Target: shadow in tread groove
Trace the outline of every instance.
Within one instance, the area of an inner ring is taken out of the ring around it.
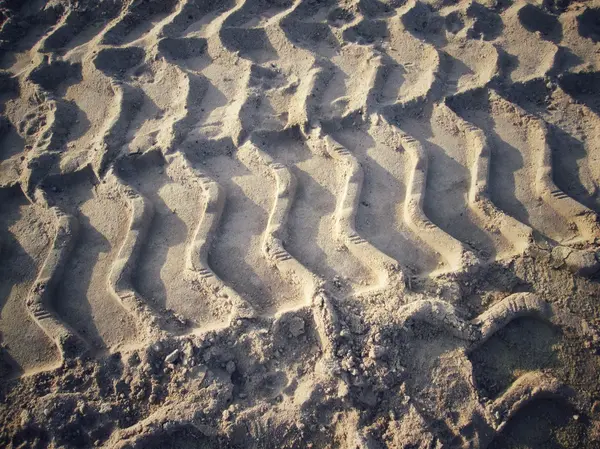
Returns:
[[[195,327],[206,325],[218,318],[223,319],[230,311],[224,304],[216,304],[194,283],[186,275],[186,258],[181,256],[191,244],[193,231],[202,217],[200,204],[204,202],[202,190],[199,185],[192,183],[191,175],[177,159],[169,163],[155,150],[134,159],[121,161],[119,175],[129,184],[136,187],[139,192],[153,204],[154,213],[132,282],[143,298],[147,299],[152,309],[172,311],[183,320],[192,322]]]
[[[190,154],[190,162],[204,172],[222,186],[226,193],[224,210],[218,230],[215,235],[212,249],[209,254],[208,263],[218,277],[249,301],[258,313],[268,313],[278,309],[281,304],[292,303],[298,301],[298,292],[294,286],[283,280],[279,274],[265,259],[262,253],[262,241],[272,203],[273,181],[265,182],[264,177],[256,166],[246,166],[237,158],[215,153],[199,156]]]
[[[480,252],[483,259],[494,258],[497,250],[496,246],[490,235],[480,228],[468,205],[467,197],[470,185],[470,168],[466,165],[468,157],[463,144],[457,137],[448,130],[452,128],[439,113],[439,109],[434,107],[428,115],[418,120],[407,119],[401,121],[401,128],[420,141],[426,151],[429,162],[424,208],[425,213],[433,222],[455,238]]]
[[[401,149],[400,143],[378,136],[378,127],[374,126],[371,133],[357,130],[344,130],[334,134],[335,138],[355,155],[363,167],[365,174],[364,185],[357,208],[356,223],[357,230],[365,239],[391,258],[400,262],[401,266],[411,274],[424,274],[438,270],[439,258],[436,253],[415,243],[415,238],[401,219],[407,185],[398,180],[404,180],[408,157]],[[374,134],[383,140],[374,140]]]
[[[489,172],[489,191],[491,199],[500,209],[526,225],[532,226],[530,214],[531,206],[524,203],[526,199],[521,193],[526,188],[531,194],[535,173],[530,173],[531,177],[527,183],[521,174],[526,172],[526,162],[523,157],[522,150],[527,147],[525,136],[519,136],[519,133],[509,132],[514,127],[507,118],[492,112],[492,106],[488,96],[488,90],[481,89],[463,95],[455,96],[450,102],[452,109],[465,120],[472,123],[486,133],[491,150]]]
[[[26,300],[30,293],[31,288],[51,246],[53,224],[51,216],[42,209],[29,203],[19,188],[15,187],[10,189],[0,189],[0,342],[2,346],[0,353],[0,378],[21,374],[30,370],[34,370],[58,363],[61,357],[54,344],[30,317],[26,308]]]
[[[147,32],[154,26],[154,22],[169,13],[177,4],[177,0],[144,0],[142,1],[133,1],[129,3],[127,10],[123,11],[121,15],[105,33],[102,39],[102,44],[107,45],[122,45],[130,41],[137,39]]]
[[[599,179],[594,177],[594,170],[589,165],[594,163],[590,160],[600,144],[595,137],[594,129],[600,125],[600,117],[579,102],[575,101],[562,89],[555,87],[551,89],[543,80],[534,80],[523,84],[516,84],[502,89],[501,95],[528,112],[546,121],[548,143],[552,149],[552,176],[558,186],[577,201],[592,209],[600,210],[597,184]]]

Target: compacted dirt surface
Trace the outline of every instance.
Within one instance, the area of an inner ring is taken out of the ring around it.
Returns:
[[[0,442],[2,448],[338,448],[342,449],[541,448],[600,448],[600,230],[596,213],[600,208],[600,1],[416,0],[3,0],[0,4]]]

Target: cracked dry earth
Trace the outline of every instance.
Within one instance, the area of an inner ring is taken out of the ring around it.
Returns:
[[[596,213],[600,208],[600,5],[599,1],[231,0],[3,0],[0,9],[0,446],[10,448],[419,448],[600,448],[600,231]]]

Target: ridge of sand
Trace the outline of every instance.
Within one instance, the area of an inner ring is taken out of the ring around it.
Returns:
[[[595,447],[600,439],[598,296],[599,256],[600,2],[359,0],[61,0],[3,1],[0,5],[0,417],[2,447],[341,447],[345,448],[538,447],[548,441],[568,447]],[[528,418],[539,424],[541,431],[524,428]]]

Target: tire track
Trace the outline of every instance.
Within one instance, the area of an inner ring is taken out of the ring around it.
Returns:
[[[332,74],[322,100],[321,112],[324,125],[330,122],[336,127],[340,124],[351,123],[359,123],[363,120],[369,106],[370,88],[376,78],[381,62],[381,58],[372,48],[355,45],[349,45],[341,48],[339,54],[332,58],[330,68]]]
[[[412,230],[416,234],[444,258],[452,271],[473,270],[479,259],[459,241],[431,222],[425,213],[423,207],[425,200],[428,170],[428,156],[420,143],[408,134],[401,132],[400,137],[403,146],[410,155],[412,164],[410,177],[407,190],[404,211],[404,219]]]
[[[584,322],[531,294],[508,295],[471,320],[452,305],[464,302],[466,310],[480,309],[508,291],[549,287],[546,278],[526,285],[536,257],[583,291],[587,281],[569,276],[597,275],[597,255],[583,245],[599,238],[596,214],[560,180],[557,159],[560,123],[505,94],[509,88],[527,89],[528,82],[563,85],[568,102],[577,99],[566,86],[595,74],[558,74],[583,68],[566,47],[562,20],[527,2],[494,5],[385,1],[240,0],[116,1],[96,25],[97,5],[86,11],[84,1],[61,9],[50,5],[38,25],[46,31],[35,46],[10,16],[0,27],[0,38],[12,27],[24,42],[0,42],[0,50],[17,49],[3,58],[24,90],[23,100],[6,105],[8,121],[19,130],[21,142],[6,185],[16,185],[16,173],[31,204],[11,198],[8,216],[0,216],[3,231],[0,266],[0,303],[13,323],[1,318],[2,354],[18,374],[52,368],[60,359],[50,339],[67,359],[87,345],[99,368],[90,393],[103,381],[119,396],[103,395],[97,422],[118,416],[118,426],[108,425],[95,444],[161,445],[183,429],[200,438],[211,432],[227,443],[241,437],[248,418],[259,415],[246,404],[271,399],[276,406],[249,426],[258,440],[273,435],[297,413],[301,440],[369,446],[385,438],[375,427],[381,417],[402,437],[422,432],[432,444],[474,444],[478,437],[498,433],[528,402],[547,395],[568,398],[560,382],[536,371],[523,375],[502,395],[486,405],[478,398],[467,356],[513,319],[532,316],[581,336],[587,344],[598,340]],[[65,369],[51,374],[52,400],[78,402],[69,415],[79,420],[79,398],[87,399]],[[402,392],[389,419],[376,409],[387,391]],[[449,333],[430,354],[414,333],[437,339],[436,329]],[[40,407],[46,418],[21,414],[21,426],[51,421],[57,414]],[[411,373],[399,363],[413,352],[428,361]],[[572,108],[589,117],[599,112],[595,96]],[[419,377],[432,384],[407,397],[412,380]],[[587,186],[586,175],[572,162],[570,177]],[[18,277],[11,268],[12,261],[38,276]],[[533,252],[528,253],[537,232],[549,238]],[[596,143],[586,143],[585,163],[592,164]],[[466,402],[451,414],[432,416],[458,401]],[[214,430],[206,424],[215,417],[229,423]],[[171,393],[193,378],[174,404]],[[370,417],[356,412],[357,403],[374,410]],[[285,407],[285,417],[264,424]],[[49,444],[61,446],[52,429]],[[481,281],[474,274],[487,261]],[[576,49],[586,59],[591,46]],[[415,275],[425,278],[409,291]],[[310,416],[318,406],[325,416]],[[592,129],[592,119],[580,125]]]
[[[402,20],[403,15],[407,14],[410,10],[410,5],[408,10],[402,12],[400,17],[390,19],[390,30],[389,47],[386,52],[393,60],[397,62],[403,71],[398,96],[398,103],[405,104],[428,94],[437,82],[440,65],[439,53],[433,46],[414,37],[407,29]]]
[[[306,77],[301,80],[295,94],[294,99],[290,104],[290,108],[288,114],[288,127],[299,126],[304,134],[308,134],[311,129],[319,126],[324,95],[328,85],[333,75],[331,70],[317,64],[309,70]]]
[[[367,101],[367,114],[371,115],[380,109],[393,104],[398,100],[399,89],[403,82],[403,75],[404,70],[401,65],[385,54],[374,58],[374,76],[370,83],[371,87],[368,94]]]
[[[154,0],[147,1],[131,0],[126,5],[117,19],[113,21],[109,27],[105,30],[102,37],[101,44],[106,45],[122,45],[133,42],[145,34],[153,28],[155,23],[168,16],[175,7],[177,2],[176,0],[168,0],[164,1]]]
[[[367,129],[344,129],[333,134],[336,140],[353,153],[361,163],[365,176],[356,218],[356,230],[369,242],[399,262],[406,276],[426,276],[442,268],[443,262],[440,256],[432,249],[420,243],[419,237],[415,235],[403,218],[403,212],[405,203],[410,161],[409,156],[404,150],[400,141],[397,128],[391,125],[383,118],[376,115],[371,115]]]
[[[0,102],[0,112],[3,116],[0,119],[0,188],[7,187],[16,183],[20,176],[19,169],[21,162],[20,157],[25,145],[24,140],[18,132],[14,121],[14,117],[11,113],[12,105],[10,100],[14,99],[19,96],[21,90],[19,84],[18,79],[14,77],[8,72],[4,71],[0,71]]]
[[[509,241],[517,254],[525,252],[533,241],[533,229],[501,211],[492,201],[489,190],[490,163],[492,156],[492,149],[483,130],[464,120],[452,110],[452,99],[445,101],[443,106],[446,112],[463,134],[467,148],[471,155],[472,164],[471,169],[471,179],[468,196],[469,206],[482,222],[491,232],[498,231],[505,239]],[[502,245],[498,245],[498,257],[501,258],[510,255]]]
[[[600,178],[595,162],[595,156],[598,151],[600,139],[596,131],[600,125],[600,117],[583,102],[573,97],[558,85],[542,80],[534,80],[528,83],[509,85],[501,91],[502,95],[528,112],[544,120],[548,131],[548,142],[552,148],[553,178],[557,185],[576,200],[593,209],[598,210],[598,185]],[[569,86],[568,80],[578,79],[577,75],[568,75],[559,81]]]
[[[545,121],[527,112],[512,102],[511,106],[517,115],[528,122],[528,142],[534,156],[537,169],[535,177],[535,191],[542,200],[568,222],[570,227],[579,231],[576,239],[580,238],[584,241],[594,241],[600,230],[598,226],[598,218],[595,212],[577,201],[556,186],[553,177],[553,158],[548,136],[548,128]]]
[[[96,5],[92,5],[92,9],[79,9],[76,7],[72,7],[65,12],[55,27],[37,45],[38,51],[46,53],[59,52],[66,52],[93,39],[95,34],[109,22],[116,18],[120,11],[117,2],[104,2],[100,9],[100,4]],[[98,17],[99,15],[103,17],[99,21]]]
[[[55,313],[52,306],[53,299],[58,285],[61,281],[66,263],[74,246],[78,228],[76,218],[67,214],[55,207],[50,210],[55,217],[56,232],[50,250],[32,287],[26,303],[29,314],[36,323],[56,345],[63,359],[70,359],[82,355],[87,349],[86,343],[67,325]]]
[[[592,70],[596,72],[600,70],[600,56],[596,51],[597,43],[593,37],[593,31],[588,35],[585,16],[593,16],[595,9],[591,8],[584,9],[579,9],[567,10],[558,16],[563,35],[560,43],[562,48],[566,50],[565,65],[567,70],[574,73],[588,71]],[[582,40],[582,36],[587,38]]]
[[[148,304],[146,299],[139,294],[134,287],[133,280],[140,254],[142,250],[154,212],[154,208],[150,202],[131,187],[122,182],[116,175],[110,174],[120,194],[126,201],[130,211],[128,228],[124,239],[112,264],[108,278],[108,284],[109,290],[141,327],[145,328],[148,337],[157,337],[164,325],[159,314],[154,311]]]
[[[244,0],[223,22],[218,32],[221,43],[228,51],[238,53],[241,57],[259,64],[270,61],[276,58],[276,53],[264,29],[270,20],[277,21],[276,17],[292,6],[292,0],[287,0],[273,4],[266,2],[259,2],[252,0]]]
[[[240,147],[234,157],[226,155],[234,152],[232,142],[224,142],[211,151],[210,147],[204,147],[205,154],[200,158],[192,159],[193,167],[198,166],[225,189],[227,193],[226,202],[220,227],[207,261],[215,273],[243,297],[247,298],[257,313],[272,313],[285,304],[295,304],[298,300],[298,286],[289,284],[281,276],[264,258],[262,251],[262,242],[269,215],[272,192],[274,188],[271,182],[265,183],[263,174],[258,161],[254,160],[248,152],[246,147]]]
[[[529,127],[530,137],[532,141],[531,145],[535,147],[537,151],[538,165],[536,180],[536,190],[539,196],[554,210],[575,226],[584,241],[593,241],[600,236],[600,229],[598,225],[598,218],[595,212],[572,198],[556,186],[553,179],[552,160],[552,151],[548,143],[546,123],[532,116],[529,116],[533,126]]]
[[[222,15],[227,11],[235,6],[235,2],[230,0],[215,1],[208,2],[204,0],[180,0],[175,11],[170,18],[168,22],[163,25],[160,34],[169,37],[178,37],[187,31],[190,27],[195,25],[199,22],[205,20],[207,15],[218,13]]]
[[[40,123],[33,126],[40,126],[39,130],[31,131],[36,133],[32,149],[27,155],[21,175],[20,181],[25,187],[25,192],[30,198],[41,181],[53,170],[60,155],[69,138],[70,125],[74,119],[75,114],[71,104],[56,97],[52,94],[39,89],[34,97],[38,101],[39,108],[32,114],[31,119]]]
[[[554,69],[556,63],[559,50],[558,46],[551,41],[545,39],[543,34],[535,33],[536,30],[528,31],[523,24],[530,20],[543,26],[543,20],[541,24],[535,17],[535,11],[540,11],[536,6],[523,2],[518,2],[503,12],[501,16],[505,29],[502,37],[497,40],[497,44],[501,45],[506,50],[508,57],[501,59],[501,69],[512,82],[523,82],[535,78],[541,78]],[[522,45],[523,42],[529,42],[526,46]]]
[[[391,283],[403,285],[404,277],[397,262],[379,250],[365,239],[356,231],[355,223],[358,206],[360,200],[364,177],[364,173],[361,165],[356,158],[344,147],[329,136],[325,136],[327,150],[331,157],[343,164],[343,175],[344,183],[338,203],[335,219],[335,233],[342,244],[348,248],[365,266],[374,267],[377,275],[378,285],[369,288],[384,289]]]
[[[114,161],[118,158],[121,152],[121,148],[125,145],[128,131],[144,100],[144,95],[141,89],[133,87],[118,81],[111,81],[111,87],[113,92],[114,98],[111,109],[106,122],[105,128],[96,146],[96,151],[97,155],[92,156],[92,166],[99,177],[104,177],[109,170]]]
[[[254,308],[234,290],[218,277],[209,264],[208,259],[215,235],[219,225],[225,204],[226,193],[218,183],[204,173],[192,167],[188,162],[184,161],[186,167],[193,175],[202,188],[204,196],[203,213],[194,232],[193,239],[188,246],[186,268],[193,273],[197,281],[216,296],[228,302],[230,306],[230,324],[240,318],[251,318],[255,316]]]
[[[539,201],[535,188],[538,167],[530,148],[526,125],[529,121],[525,116],[518,113],[513,105],[492,91],[481,90],[464,97],[453,99],[453,110],[464,119],[486,132],[493,151],[489,167],[490,175],[489,187],[492,200],[499,208],[522,223],[559,242],[571,240],[574,235],[567,222],[552,210]]]
[[[460,241],[473,252],[477,252],[477,257],[483,261],[493,259],[504,243],[485,229],[469,208],[468,193],[470,178],[469,156],[464,146],[454,122],[445,113],[445,109],[438,104],[430,108],[426,108],[414,117],[409,113],[400,119],[400,127],[423,145],[424,156],[428,158],[427,190],[423,205],[426,216],[448,234]]]
[[[262,250],[265,258],[275,265],[290,281],[303,287],[305,303],[310,304],[323,281],[313,274],[292,255],[287,251],[285,243],[288,239],[287,224],[289,214],[296,192],[297,180],[291,170],[281,163],[275,162],[271,156],[260,149],[250,141],[246,144],[250,153],[264,164],[276,182],[276,191],[275,198],[263,237]]]
[[[2,238],[0,242],[0,331],[2,347],[0,354],[0,377],[4,379],[16,376],[54,368],[60,362],[61,356],[54,343],[30,316],[26,302],[30,295],[38,274],[51,250],[54,227],[53,218],[49,211],[30,203],[19,187],[0,188],[0,224],[2,231]]]
[[[46,179],[43,186],[48,195],[48,200],[64,211],[76,217],[79,223],[79,234],[64,270],[64,274],[56,290],[54,308],[59,317],[79,335],[89,346],[92,352],[114,348],[134,342],[138,334],[138,324],[124,312],[120,299],[112,300],[110,278],[115,272],[113,265],[118,262],[126,269],[123,251],[119,251],[118,246],[131,245],[131,238],[127,238],[127,218],[125,214],[127,207],[112,181],[96,184],[94,176],[90,168],[70,175],[54,176]],[[116,282],[121,279],[112,278]]]
[[[158,151],[151,151],[130,161],[122,160],[119,166],[119,175],[130,185],[136,185],[137,189],[152,206],[154,213],[149,219],[147,234],[143,239],[145,243],[139,255],[140,260],[132,277],[132,285],[149,304],[150,308],[166,318],[169,314],[182,323],[185,330],[219,326],[234,309],[243,309],[244,302],[216,278],[209,282],[214,273],[208,268],[197,268],[202,259],[196,260],[194,245],[199,244],[198,237],[199,221],[203,220],[197,211],[198,206],[205,208],[202,181],[180,157],[170,157],[167,162]],[[199,256],[207,257],[209,248],[205,248]],[[212,208],[219,207],[214,201],[219,199],[214,197]],[[212,291],[215,285],[224,291]],[[187,260],[181,257],[182,252],[188,254]],[[172,331],[183,331],[175,327]],[[207,282],[199,281],[207,278]]]
[[[335,221],[339,181],[332,173],[336,172],[336,162],[328,155],[324,139],[320,138],[319,128],[313,129],[306,138],[297,128],[292,128],[281,133],[262,133],[254,136],[256,145],[288,168],[298,181],[295,198],[290,213],[286,244],[289,251],[309,270],[327,283],[326,287],[341,296],[360,289],[365,285],[373,282],[369,273],[357,258],[335,239],[331,239]]]

